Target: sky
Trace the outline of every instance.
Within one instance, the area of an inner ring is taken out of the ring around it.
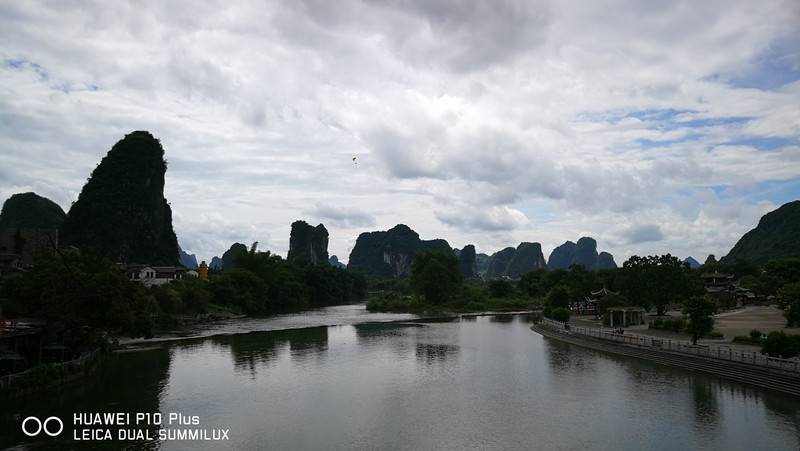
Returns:
[[[168,163],[165,194],[172,207],[180,246],[207,261],[236,241],[286,255],[292,221],[322,222],[330,232],[329,252],[346,262],[359,234],[407,223],[424,239],[445,238],[453,248],[471,244],[487,254],[526,241],[541,243],[546,257],[557,244],[589,235],[620,264],[631,255],[670,253],[703,261],[710,252],[722,257],[767,212],[800,197],[800,1],[474,1],[440,0],[264,2],[266,1],[49,1],[0,2],[0,198],[33,190],[68,209],[99,160],[128,132],[146,129],[162,141]]]

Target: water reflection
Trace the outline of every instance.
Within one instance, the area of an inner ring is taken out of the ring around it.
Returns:
[[[19,426],[22,420],[28,416],[43,418],[57,416],[64,419],[64,431],[59,437],[29,444],[31,448],[46,450],[63,450],[74,446],[72,439],[74,431],[71,426],[73,414],[83,412],[101,413],[108,412],[158,412],[160,408],[160,399],[168,383],[172,354],[169,349],[157,348],[140,352],[111,354],[102,361],[93,376],[35,396],[9,400],[0,406],[0,448],[4,449],[13,445],[26,442],[31,439],[23,435]],[[120,443],[103,445],[94,441],[95,449],[118,449]],[[151,435],[155,435],[156,427],[150,427]],[[116,437],[117,429],[112,427],[112,432]]]
[[[0,448],[28,441],[17,432],[19,414],[50,415],[75,411],[178,412],[202,415],[203,425],[231,427],[230,443],[132,443],[134,449],[365,449],[596,449],[617,451],[647,449],[796,449],[800,443],[799,400],[627,357],[607,354],[543,338],[530,330],[524,317],[487,317],[423,324],[399,323],[307,328],[226,336],[172,344],[155,350],[117,355],[89,384],[21,406],[0,406]],[[43,449],[71,448],[71,442],[44,442]],[[100,444],[98,449],[120,449],[119,443]]]
[[[415,354],[418,361],[428,364],[445,362],[449,358],[456,357],[459,351],[459,346],[444,344],[422,343],[417,343],[415,351]]]
[[[293,329],[279,331],[259,332],[229,336],[215,337],[211,339],[213,344],[228,348],[237,371],[245,370],[250,373],[251,377],[255,377],[260,366],[268,367],[276,361],[283,351],[289,351],[293,360],[302,361],[310,356],[317,356],[327,350],[328,340],[328,327],[313,327],[309,328]]]
[[[706,431],[714,429],[718,426],[719,414],[719,407],[715,391],[716,387],[706,378],[699,377],[694,380],[692,394],[693,394],[695,426]]]

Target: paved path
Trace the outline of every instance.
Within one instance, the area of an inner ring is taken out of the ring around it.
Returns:
[[[644,359],[660,364],[710,374],[738,382],[791,395],[800,398],[800,375],[780,370],[767,368],[736,362],[706,358],[664,351],[657,351],[636,346],[609,342],[572,334],[558,332],[541,325],[533,325],[531,329],[547,338],[555,339],[564,342],[600,351]]]

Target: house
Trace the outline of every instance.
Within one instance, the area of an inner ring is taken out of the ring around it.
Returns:
[[[708,293],[715,293],[730,290],[734,283],[734,275],[730,274],[722,273],[715,271],[712,273],[705,273],[701,275],[704,287]]]
[[[8,266],[9,261],[16,260],[13,266],[21,268],[27,268],[33,265],[35,258],[41,255],[53,255],[58,247],[59,236],[58,229],[40,228],[0,228],[0,252],[3,256],[3,265]]]
[[[570,304],[570,310],[579,315],[597,315],[598,311],[598,302],[609,295],[618,295],[619,293],[609,290],[604,287],[596,292],[590,292],[590,296],[585,297],[583,301],[574,302]]]
[[[715,271],[712,273],[707,273],[701,275],[705,289],[707,293],[714,296],[719,300],[725,301],[724,304],[730,307],[735,306],[740,307],[744,305],[752,304],[759,300],[758,296],[750,290],[739,285],[739,282],[734,280],[734,275],[722,273]]]
[[[155,266],[140,264],[130,264],[126,265],[118,265],[126,274],[129,279],[143,284],[148,287],[163,285],[176,280],[180,280],[186,277],[190,277],[197,272],[191,271],[187,271],[187,269],[181,266]]]

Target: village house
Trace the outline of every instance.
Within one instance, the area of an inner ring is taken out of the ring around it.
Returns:
[[[704,287],[707,293],[713,296],[720,298],[732,300],[735,306],[739,307],[755,303],[758,299],[755,293],[748,289],[740,286],[739,282],[735,280],[734,275],[715,271],[712,273],[706,273],[701,275]]]
[[[155,266],[140,264],[119,264],[120,269],[124,271],[127,277],[131,280],[142,284],[147,287],[164,285],[172,282],[176,280],[181,280],[187,277],[197,277],[197,272],[188,270],[184,267],[180,266]]]

